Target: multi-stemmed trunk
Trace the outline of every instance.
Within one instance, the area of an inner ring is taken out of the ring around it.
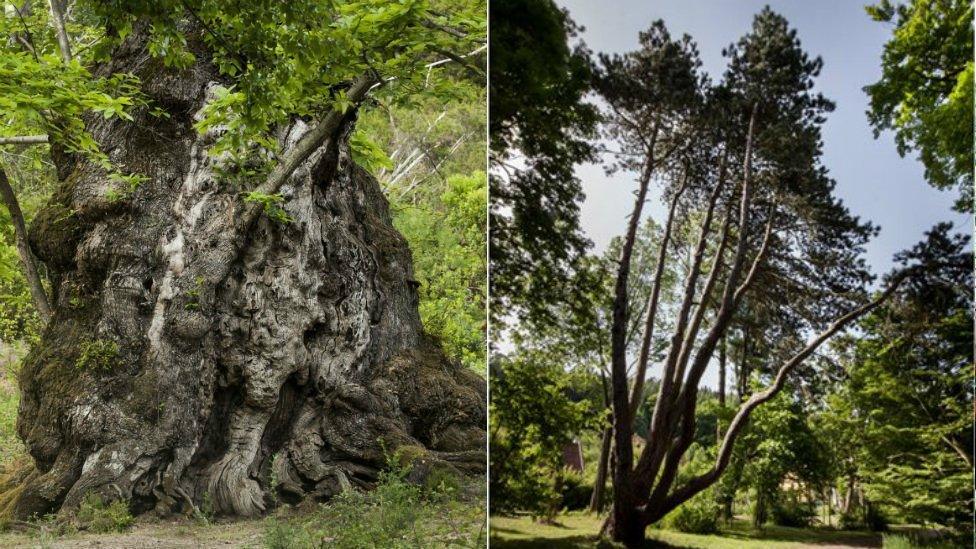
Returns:
[[[199,62],[177,73],[151,57],[136,31],[98,71],[131,71],[141,78],[144,92],[170,115],[163,119],[140,112],[134,121],[88,119],[88,129],[117,166],[148,177],[131,195],[113,198],[111,178],[91,163],[52,146],[61,184],[48,205],[38,213],[31,228],[31,247],[50,275],[53,317],[22,367],[18,429],[34,464],[19,474],[17,488],[0,495],[3,513],[20,518],[74,508],[90,493],[128,501],[134,512],[193,512],[206,500],[220,513],[255,516],[277,500],[326,499],[349,487],[370,487],[391,454],[411,457],[418,475],[436,468],[465,472],[484,472],[485,381],[446,357],[422,332],[409,246],[392,225],[387,203],[375,179],[351,160],[347,141],[355,113],[322,126],[297,119],[277,131],[283,162],[270,175],[288,221],[275,220],[241,197],[246,190],[225,179],[207,151],[216,134],[198,135],[192,123],[221,80],[199,41],[190,41]],[[321,143],[305,157],[288,153],[311,143]]]
[[[709,196],[683,292],[683,299],[677,311],[669,349],[662,367],[661,381],[643,452],[634,465],[632,443],[634,402],[627,395],[626,348],[623,337],[626,324],[627,297],[626,290],[630,266],[630,256],[650,177],[645,169],[623,243],[617,274],[612,331],[612,393],[615,467],[613,473],[614,490],[613,509],[602,530],[614,540],[633,548],[643,543],[645,527],[660,520],[678,506],[715,483],[728,465],[735,440],[754,409],[775,396],[783,388],[788,374],[832,335],[879,304],[894,291],[901,279],[896,279],[877,299],[841,316],[796,354],[780,366],[770,387],[749,397],[739,409],[721,439],[715,463],[711,469],[676,486],[681,460],[694,440],[698,385],[720,341],[724,339],[735,313],[763,265],[773,233],[774,211],[771,207],[766,214],[761,243],[747,263],[750,224],[753,206],[752,158],[757,112],[753,107],[747,134],[741,181],[738,192],[737,232],[729,266],[723,267],[729,239],[733,208],[730,201],[726,206],[710,264],[705,271],[705,253],[717,230],[712,224],[725,184],[725,156],[721,160],[717,180]],[[704,337],[699,335],[707,311],[715,311]],[[715,294],[720,276],[725,276],[721,293]],[[707,273],[704,284],[699,284],[699,277]],[[685,187],[683,183],[674,196],[679,196]],[[645,327],[645,338],[652,332]],[[663,253],[658,261],[667,260]],[[643,373],[642,364],[636,370]]]

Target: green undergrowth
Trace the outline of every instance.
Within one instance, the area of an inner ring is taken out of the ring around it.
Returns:
[[[123,532],[129,529],[134,523],[134,518],[130,513],[126,502],[118,500],[106,504],[99,496],[90,493],[80,505],[75,517],[75,522],[79,529],[97,533]]]
[[[117,344],[112,340],[95,339],[94,340],[86,341],[81,344],[79,357],[76,361],[76,367],[81,370],[108,372],[113,370],[117,364],[119,351]]]
[[[929,536],[902,534],[883,534],[883,549],[948,549],[958,547],[964,547],[965,543],[955,543],[942,539],[937,536]]]
[[[483,481],[438,475],[432,476],[422,484],[409,483],[406,479],[409,469],[395,465],[381,473],[376,488],[367,492],[350,490],[308,512],[293,514],[294,510],[284,509],[268,520],[262,544],[268,549],[297,549],[327,547],[339,549],[355,549],[369,547],[398,549],[446,547],[457,548],[483,548],[486,540],[485,502]]]

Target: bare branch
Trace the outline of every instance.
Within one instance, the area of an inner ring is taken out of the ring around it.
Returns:
[[[471,73],[478,78],[484,78],[486,75],[483,69],[466,60],[470,55],[461,56],[447,50],[440,48],[433,48],[434,51],[459,64]]]
[[[733,296],[733,306],[737,305],[751,285],[754,280],[760,266],[764,260],[768,251],[768,246],[772,231],[774,212],[770,211],[765,227],[763,239],[759,250],[754,259],[745,279],[736,290]]]
[[[7,145],[18,144],[22,145],[35,144],[41,144],[48,143],[49,139],[47,135],[29,135],[23,136],[0,137],[0,145]]]
[[[425,19],[420,22],[423,26],[434,30],[438,30],[457,38],[462,39],[467,38],[468,34],[460,29],[438,23],[430,19]]]
[[[4,169],[0,165],[0,197],[3,201],[10,215],[14,230],[16,245],[32,297],[39,317],[43,323],[47,324],[51,317],[51,308],[38,271],[34,255],[30,249],[27,237],[27,231],[24,217],[15,194],[10,184]]]

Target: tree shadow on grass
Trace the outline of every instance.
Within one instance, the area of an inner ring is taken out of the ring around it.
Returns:
[[[580,549],[585,548],[590,549],[596,546],[596,542],[593,536],[582,535],[556,539],[548,538],[504,539],[492,536],[490,540],[490,544],[491,548],[513,549]]]
[[[875,548],[881,547],[882,543],[880,534],[869,532],[845,531],[817,528],[796,528],[776,526],[768,526],[762,530],[756,530],[741,526],[723,529],[720,534],[724,538],[758,541],[764,540],[801,543],[813,546],[819,545],[832,546],[841,545],[851,547]]]
[[[517,540],[492,537],[489,545],[494,549],[591,549],[605,547],[609,549],[619,547],[611,544],[601,544],[595,535],[580,535],[556,539],[540,537],[536,538],[517,539]],[[643,545],[643,549],[689,549],[685,547],[648,539]],[[516,532],[509,529],[495,528],[492,532]]]

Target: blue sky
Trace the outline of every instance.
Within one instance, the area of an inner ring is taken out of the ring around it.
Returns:
[[[788,19],[809,55],[822,57],[825,65],[817,82],[818,90],[836,103],[836,110],[830,114],[823,130],[824,144],[823,162],[837,182],[836,193],[854,214],[880,227],[880,234],[867,245],[866,258],[876,276],[893,268],[892,255],[923,239],[923,233],[939,221],[953,221],[957,231],[972,232],[972,223],[967,216],[951,210],[957,191],[938,191],[924,181],[922,165],[913,157],[899,157],[890,133],[875,139],[866,117],[868,98],[861,88],[879,79],[881,49],[892,33],[891,26],[875,22],[866,15],[861,1],[839,0],[684,0],[556,0],[557,4],[567,8],[575,21],[586,28],[581,37],[594,52],[625,52],[637,48],[637,34],[657,19],[663,19],[672,35],[689,34],[697,42],[705,70],[715,82],[721,78],[725,64],[720,50],[750,30],[752,17],[767,4]],[[576,169],[587,196],[581,212],[582,227],[594,244],[596,253],[603,250],[611,238],[622,233],[633,202],[634,174],[620,173],[608,177],[599,165],[585,165]],[[716,387],[717,373],[714,367],[705,374],[701,385]],[[652,216],[663,217],[664,209],[657,198],[652,198],[649,209]]]
[[[802,46],[812,56],[821,55],[825,65],[817,82],[818,90],[836,103],[836,110],[829,115],[824,130],[824,163],[837,183],[836,193],[854,214],[881,227],[881,233],[868,245],[866,257],[876,275],[886,272],[893,266],[892,255],[922,239],[924,232],[939,221],[952,221],[959,231],[972,232],[968,217],[950,210],[957,191],[939,191],[925,183],[922,166],[913,156],[899,157],[890,133],[875,140],[865,114],[869,102],[862,88],[880,78],[880,57],[883,45],[891,35],[891,26],[871,20],[864,11],[862,2],[846,0],[793,0],[771,1],[733,0],[602,0],[557,0],[585,30],[582,37],[594,52],[624,52],[637,48],[637,33],[656,19],[663,19],[673,36],[687,33],[697,42],[705,70],[715,82],[720,79],[725,65],[721,50],[748,31],[754,14],[767,4],[786,17],[799,36]],[[578,168],[587,198],[582,210],[582,226],[599,251],[604,248],[610,239],[623,231],[636,186],[633,174],[622,173],[607,177],[601,167],[591,165]],[[663,208],[656,199],[651,199],[651,215],[663,215]]]

